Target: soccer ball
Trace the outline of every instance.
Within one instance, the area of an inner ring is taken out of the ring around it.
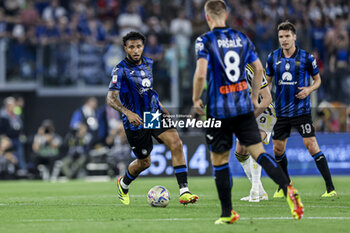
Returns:
[[[168,190],[165,187],[161,186],[155,186],[149,190],[147,197],[148,203],[153,207],[165,207],[169,204],[170,200],[170,194]]]

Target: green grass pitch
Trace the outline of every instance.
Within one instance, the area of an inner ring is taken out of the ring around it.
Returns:
[[[350,232],[350,177],[335,176],[334,181],[339,197],[332,199],[321,199],[320,196],[325,190],[322,177],[293,177],[294,186],[299,190],[305,206],[304,219],[298,221],[291,218],[290,211],[284,199],[276,200],[271,198],[276,187],[268,177],[262,179],[271,200],[258,203],[241,202],[240,198],[248,194],[250,187],[249,181],[244,178],[235,178],[232,195],[234,209],[240,214],[241,219],[233,225],[214,225],[214,221],[219,217],[220,211],[215,184],[212,177],[189,178],[189,185],[192,192],[199,195],[199,203],[183,206],[178,203],[178,190],[175,177],[167,178],[139,178],[130,186],[131,202],[129,206],[122,205],[116,197],[115,181],[105,182],[96,182],[74,181],[63,183],[47,183],[39,181],[0,181],[0,233],[23,232],[27,233],[54,232],[119,232],[123,233],[164,232],[176,232],[185,233],[199,232],[203,233],[224,232],[252,232],[267,233],[280,232],[284,233],[333,232]],[[155,208],[148,205],[146,195],[149,189],[156,185],[163,185],[169,189],[171,196],[171,202],[167,208]]]

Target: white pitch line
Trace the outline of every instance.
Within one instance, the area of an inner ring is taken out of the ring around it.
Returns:
[[[73,206],[124,206],[124,204],[120,203],[85,203],[87,204],[79,203],[72,203],[70,204],[64,204],[66,206],[68,205]],[[27,203],[13,203],[8,204],[4,203],[0,203],[0,206],[59,206],[64,205],[62,204],[53,204]],[[240,207],[251,207],[255,208],[266,207],[285,207],[285,205],[274,205],[268,204],[270,205],[252,204],[236,204],[233,206]],[[348,206],[328,206],[316,205],[308,206],[310,205],[305,205],[306,208],[317,208],[338,209],[349,209],[350,207]],[[201,203],[200,206],[203,207],[212,206],[214,205],[210,205]]]
[[[27,203],[18,203],[14,204],[0,204],[0,205],[7,206],[63,206],[61,205],[68,206],[66,205],[71,206],[123,206],[125,205],[121,203],[111,204],[107,204],[100,203],[102,204],[96,203],[80,204],[76,203],[70,204],[45,204]]]
[[[212,221],[216,220],[212,218],[165,218],[163,219],[126,219],[120,220],[116,219],[116,221],[121,221],[121,222],[130,221],[152,221],[156,222],[161,221]],[[92,221],[115,221],[114,219],[22,219],[21,222],[71,222]],[[295,220],[291,217],[242,217],[241,216],[240,221],[255,220]],[[350,220],[350,217],[323,217],[313,216],[315,217],[309,216],[311,217],[303,217],[302,221],[303,220]]]

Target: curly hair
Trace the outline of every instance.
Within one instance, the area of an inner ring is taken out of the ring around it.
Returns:
[[[127,42],[129,40],[141,40],[143,43],[144,45],[146,38],[142,33],[141,33],[134,31],[132,31],[128,33],[121,39],[123,39],[123,43],[125,47]]]

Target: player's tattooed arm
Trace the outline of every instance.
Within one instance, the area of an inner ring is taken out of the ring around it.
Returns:
[[[121,103],[118,98],[119,94],[119,91],[109,91],[107,95],[106,101],[109,106],[118,111],[126,115],[129,110],[124,107]]]
[[[107,95],[106,101],[109,106],[118,111],[124,114],[128,119],[131,124],[135,126],[142,125],[142,120],[139,115],[129,110],[122,105],[118,98],[119,94],[119,91],[109,91]]]

